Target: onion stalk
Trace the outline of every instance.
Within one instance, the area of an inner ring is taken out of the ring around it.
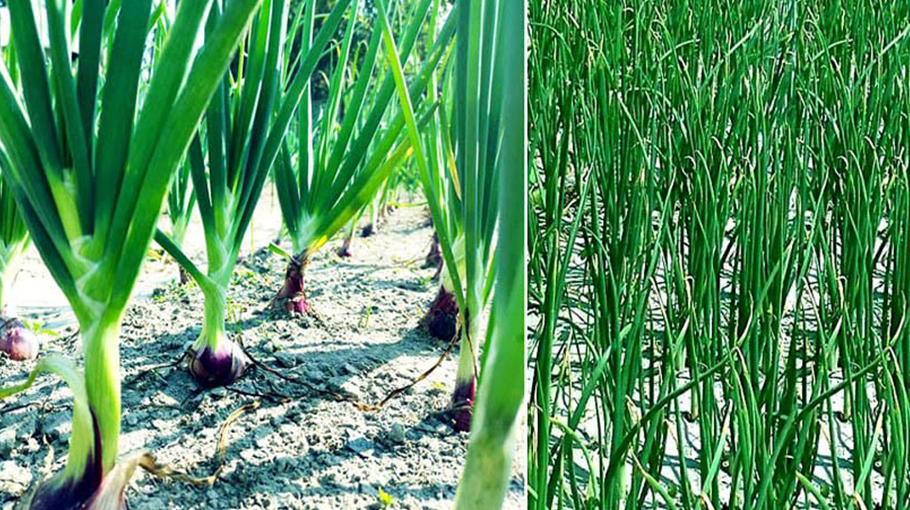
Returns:
[[[342,244],[337,251],[337,255],[342,258],[350,258],[353,254],[351,248],[356,227],[362,212],[352,217],[345,232]]]
[[[167,187],[259,1],[233,0],[197,52],[194,43],[213,1],[180,2],[165,48],[152,66],[150,82],[140,106],[139,87],[152,8],[150,0],[109,4],[95,0],[83,2],[78,22],[80,46],[78,59],[73,63],[70,36],[72,5],[68,0],[48,0],[37,17],[31,2],[19,1],[9,3],[17,72],[11,73],[6,61],[0,61],[0,136],[7,179],[30,234],[46,266],[71,305],[80,327],[85,367],[83,372],[57,357],[47,357],[38,364],[29,382],[40,372],[49,371],[61,375],[74,392],[74,418],[66,470],[41,485],[28,506],[41,509],[85,508],[120,508],[129,469],[116,469],[120,428],[119,330],[122,318],[161,211]],[[49,56],[38,37],[38,18],[47,18]],[[117,15],[117,25],[111,38],[104,38],[104,17]],[[4,398],[26,387],[21,386],[0,392]]]
[[[503,67],[503,83],[510,85],[490,92],[501,94],[502,117],[509,120],[502,128],[499,185],[502,190],[510,190],[499,195],[499,206],[495,293],[493,299],[490,339],[488,343],[484,373],[479,391],[464,471],[456,495],[455,510],[500,509],[509,484],[515,436],[524,397],[525,344],[526,332],[526,262],[527,230],[526,225],[527,195],[524,191],[527,186],[527,69],[526,50],[527,16],[524,0],[500,0],[499,5],[499,24],[495,34],[500,54],[512,56],[496,63]]]

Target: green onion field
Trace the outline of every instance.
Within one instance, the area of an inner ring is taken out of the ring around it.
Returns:
[[[910,30],[910,4],[903,2],[833,0],[649,1],[590,1],[530,1],[529,114],[529,309],[528,504],[531,509],[897,510],[910,508]]]

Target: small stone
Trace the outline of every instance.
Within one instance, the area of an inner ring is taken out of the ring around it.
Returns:
[[[400,444],[405,442],[405,429],[401,424],[395,423],[391,427],[387,433],[387,436],[390,441],[395,444]]]
[[[155,398],[157,404],[161,406],[172,407],[179,407],[179,402],[173,397],[163,392],[159,392]]]
[[[346,447],[363,457],[368,457],[371,455],[374,448],[374,443],[363,437],[359,437],[349,441],[346,445]]]
[[[227,390],[223,387],[217,387],[209,391],[213,399],[219,400],[223,398],[227,395]]]
[[[359,388],[358,388],[349,384],[347,388],[342,388],[347,395],[351,398],[357,401],[363,400],[363,395]]]
[[[342,368],[345,374],[355,374],[357,373],[357,369],[352,365],[348,363],[345,363]]]

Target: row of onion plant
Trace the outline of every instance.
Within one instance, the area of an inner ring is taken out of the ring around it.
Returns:
[[[374,30],[359,61],[360,67],[351,69],[345,64],[351,51],[351,34],[347,33],[339,51],[336,66],[332,73],[326,101],[319,118],[313,116],[311,95],[306,95],[297,111],[296,130],[291,137],[296,151],[296,160],[287,145],[280,153],[274,171],[282,215],[291,243],[292,252],[284,253],[288,260],[284,282],[276,297],[284,309],[293,314],[305,314],[311,309],[306,299],[304,280],[306,267],[319,249],[372,202],[389,176],[412,154],[412,141],[402,135],[405,122],[403,111],[391,107],[396,88],[391,70],[383,72],[380,56],[394,54],[396,59],[407,61],[414,52],[418,38],[429,17],[434,19],[439,6],[430,0],[421,0],[410,5],[398,4],[399,9],[406,9],[402,17],[401,38],[394,47],[381,46],[381,30]],[[445,23],[438,38],[428,47],[414,75],[408,92],[419,112],[421,123],[427,123],[437,105],[422,99],[430,79],[451,46],[455,28],[454,20],[450,17]],[[314,11],[310,6],[304,14],[301,43],[305,49],[313,43],[309,42]],[[340,107],[344,99],[343,115]]]
[[[259,2],[255,0],[237,0],[226,3],[221,13],[213,1],[181,2],[163,50],[150,69],[142,69],[153,8],[150,1],[120,2],[85,1],[76,11],[70,0],[47,1],[37,12],[32,2],[10,2],[11,42],[15,49],[0,64],[0,128],[5,178],[40,256],[71,306],[80,326],[84,371],[62,355],[44,355],[25,384],[0,391],[1,398],[29,387],[40,372],[52,372],[63,378],[73,392],[73,422],[66,467],[32,493],[27,508],[120,508],[124,489],[138,460],[117,461],[120,424],[119,327],[155,229],[170,179],[181,160]],[[199,47],[194,44],[211,12],[217,19]],[[78,55],[75,59],[70,27],[78,27]],[[139,93],[144,70],[151,76],[143,97]],[[48,47],[43,45],[39,32],[47,35]]]
[[[648,2],[629,1],[592,8],[584,2],[545,2],[531,5],[532,39],[530,65],[531,122],[530,306],[533,325],[529,476],[532,508],[792,508],[907,508],[909,476],[907,470],[907,366],[906,193],[910,128],[906,82],[910,52],[909,7],[843,2],[707,2],[666,9]]]
[[[525,55],[525,2],[508,0],[459,2],[436,38],[431,33],[430,42],[435,49],[444,38],[454,19],[459,33],[454,61],[417,78],[420,85],[429,77],[428,99],[441,106],[418,120],[413,83],[408,84],[386,8],[378,3],[382,38],[401,109],[394,125],[405,125],[447,268],[457,268],[463,259],[464,270],[447,271],[460,311],[461,351],[452,405],[457,429],[471,428],[479,370],[476,356],[485,331],[484,366],[489,367],[482,384],[465,469],[456,498],[456,509],[500,508],[508,485],[515,429],[524,395],[523,379],[525,324],[525,239],[524,218],[527,151],[524,132],[526,99],[523,94],[526,72],[524,58],[499,58],[503,55]],[[495,278],[494,320],[486,324],[485,308]],[[452,84],[443,89],[449,101],[437,99],[439,82]],[[437,27],[438,1],[434,3],[431,27]],[[454,118],[454,141],[449,141],[449,118]],[[449,189],[459,200],[441,201]],[[498,193],[500,189],[519,190],[505,198]],[[494,242],[498,242],[498,259],[491,261]],[[494,237],[497,224],[504,235],[498,239]]]

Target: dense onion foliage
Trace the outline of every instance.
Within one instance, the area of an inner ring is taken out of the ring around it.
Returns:
[[[532,42],[530,64],[531,119],[530,293],[533,381],[529,414],[531,508],[739,508],[763,510],[798,507],[907,509],[910,501],[910,331],[908,327],[908,177],[910,137],[910,5],[872,1],[717,1],[665,4],[631,0],[615,3],[531,1]]]

